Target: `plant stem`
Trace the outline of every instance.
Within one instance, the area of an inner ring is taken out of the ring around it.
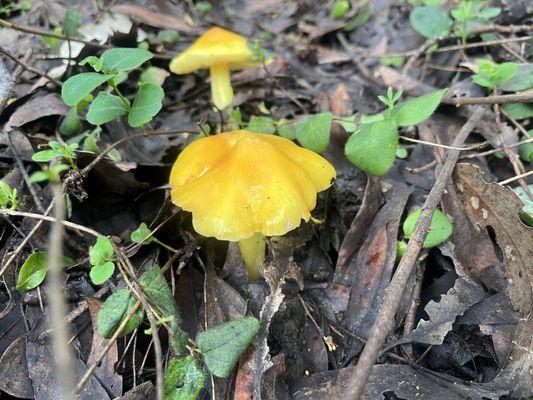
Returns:
[[[108,82],[111,87],[112,87],[114,91],[119,97],[125,105],[129,113],[131,110],[131,106],[129,102],[122,94],[115,83],[114,83],[113,79],[110,79]]]

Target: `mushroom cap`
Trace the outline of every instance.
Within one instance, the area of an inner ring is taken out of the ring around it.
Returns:
[[[192,213],[193,226],[198,233],[221,240],[240,241],[258,233],[268,236],[282,235],[299,226],[302,219],[308,221],[316,204],[317,193],[330,187],[337,173],[332,165],[320,155],[298,146],[290,140],[277,136],[238,130],[200,139],[190,144],[181,152],[173,166],[170,177],[171,197],[173,203]]]
[[[250,49],[245,38],[237,34],[219,27],[213,27],[207,31],[201,36],[188,48],[177,56],[172,59],[169,67],[172,72],[178,74],[185,74],[193,72],[199,69],[208,68],[214,64],[229,64],[230,69],[239,69],[259,65],[252,60],[253,53]]]

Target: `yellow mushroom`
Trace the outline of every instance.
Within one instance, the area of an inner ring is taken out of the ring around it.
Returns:
[[[290,140],[277,136],[238,130],[200,139],[190,144],[181,152],[173,166],[170,177],[171,195],[172,202],[187,211],[191,212],[194,229],[201,235],[222,240],[239,242],[241,253],[248,268],[249,280],[255,280],[260,274],[260,266],[264,258],[265,250],[264,236],[277,236],[282,235],[298,227],[302,220],[308,221],[316,204],[317,193],[330,187],[336,174],[332,165],[320,155],[298,146]]]
[[[200,69],[210,68],[211,88],[213,101],[216,107],[221,110],[230,105],[233,99],[233,91],[230,79],[230,70],[241,69],[260,65],[252,59],[254,53],[250,49],[245,38],[239,35],[224,29],[217,27],[213,27],[203,34],[188,48],[177,56],[173,58],[170,64],[170,71],[177,74],[185,74],[193,72]]]

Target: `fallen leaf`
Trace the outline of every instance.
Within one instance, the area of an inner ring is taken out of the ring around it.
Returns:
[[[166,29],[174,29],[181,32],[190,33],[196,33],[198,30],[188,25],[182,20],[172,16],[154,12],[144,7],[127,4],[119,4],[111,7],[110,11],[113,12],[127,15],[140,21],[143,23],[154,27]]]
[[[52,93],[47,95],[33,98],[18,108],[10,117],[5,126],[5,130],[8,132],[15,128],[19,127],[43,117],[57,115],[65,116],[68,112],[69,108],[57,93]]]

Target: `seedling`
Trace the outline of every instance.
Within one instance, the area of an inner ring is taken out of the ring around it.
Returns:
[[[379,100],[387,106],[387,110],[379,114],[361,117],[361,121],[359,125],[349,122],[343,124],[346,130],[352,134],[345,146],[345,153],[348,159],[357,167],[363,171],[378,176],[385,175],[391,167],[396,159],[398,147],[398,127],[417,125],[431,116],[439,104],[446,90],[437,91],[396,105],[401,95],[401,92],[394,93],[390,87],[386,96],[378,96]]]
[[[76,149],[78,148],[78,144],[74,143],[69,145],[67,144],[64,145],[56,141],[49,141],[48,144],[51,149],[44,150],[37,152],[32,155],[32,160],[38,162],[49,162],[58,159],[67,161],[72,168],[76,170],[77,168],[74,162],[75,154]]]
[[[450,12],[455,21],[454,33],[460,37],[463,44],[465,44],[472,27],[476,25],[487,21],[499,15],[501,11],[501,9],[497,7],[483,8],[485,4],[485,1],[473,0],[467,0],[459,3],[457,7],[453,8]]]
[[[94,284],[99,285],[103,283],[112,276],[115,268],[114,260],[114,250],[113,245],[107,237],[103,236],[99,236],[95,244],[89,248],[90,263],[92,267],[89,274],[91,279]]]
[[[92,92],[103,84],[107,84],[114,94],[110,94],[107,90],[100,91],[94,100],[90,101],[87,116],[87,121],[95,125],[100,125],[123,116],[128,116],[128,124],[132,127],[141,127],[150,122],[162,107],[162,102],[164,95],[163,89],[158,84],[143,82],[139,83],[139,87],[132,104],[121,92],[117,86],[127,77],[127,72],[137,68],[153,57],[151,52],[136,48],[114,48],[105,51],[100,57],[90,56],[80,62],[80,66],[87,65],[92,67],[95,72],[80,73],[69,78],[62,87],[62,96],[65,103],[71,107],[75,107]]]
[[[337,20],[335,19],[340,19],[344,17],[344,15],[348,12],[350,8],[350,4],[348,0],[336,0],[331,10],[330,15],[331,18]]]
[[[162,242],[155,237],[154,237],[152,232],[145,223],[141,223],[137,229],[131,233],[130,237],[132,242],[139,244],[148,244],[152,242],[156,243],[175,254],[176,250]]]
[[[17,198],[17,188],[12,188],[6,183],[0,180],[0,209],[8,209],[14,211],[17,209],[19,202]]]
[[[16,289],[20,291],[25,291],[33,289],[40,285],[44,280],[48,271],[48,254],[45,252],[33,252],[26,260],[23,264],[19,272]],[[67,267],[73,264],[73,260],[67,257],[63,257],[63,266]]]
[[[42,170],[34,172],[30,177],[30,183],[36,183],[48,181],[52,183],[56,183],[60,182],[60,177],[61,173],[71,168],[67,165],[59,163],[54,165],[48,166],[43,166]]]
[[[489,60],[482,59],[477,61],[478,72],[472,76],[472,80],[478,85],[492,89],[497,86],[508,81],[510,79],[517,73],[517,64],[510,62],[506,62],[499,64],[497,64]]]

